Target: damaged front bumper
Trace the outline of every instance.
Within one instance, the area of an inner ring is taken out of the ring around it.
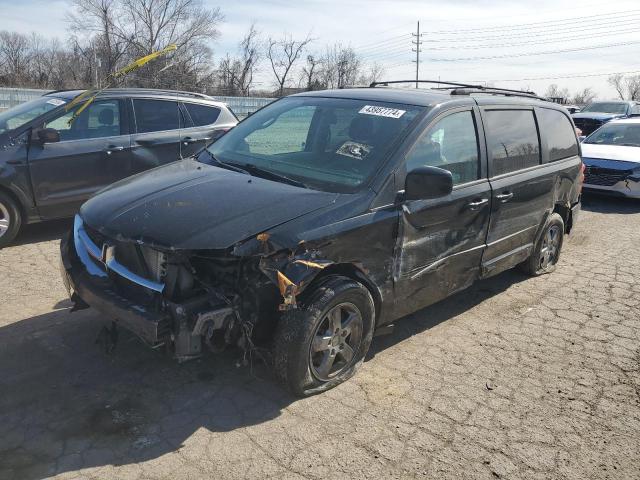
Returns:
[[[234,316],[233,310],[227,305],[212,306],[210,296],[198,297],[182,303],[174,303],[162,298],[161,294],[165,287],[163,283],[138,275],[116,260],[114,253],[114,246],[107,243],[98,246],[88,235],[80,217],[76,215],[73,232],[63,238],[61,242],[61,273],[75,310],[90,307],[109,317],[119,325],[134,333],[153,348],[167,343],[173,346],[175,355],[180,360],[197,357],[201,354],[202,338],[212,331],[222,329]],[[148,290],[151,298],[155,297],[155,301],[140,303],[119,293],[120,289],[114,280],[118,277],[136,287]]]

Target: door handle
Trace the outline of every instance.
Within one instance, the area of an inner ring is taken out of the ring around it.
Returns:
[[[475,210],[482,206],[483,205],[487,204],[489,200],[485,198],[468,203],[467,205],[471,210]]]
[[[120,146],[110,145],[105,151],[106,155],[110,155],[114,152],[118,152],[126,150],[124,146]]]
[[[496,195],[496,199],[503,203],[505,203],[510,200],[513,196],[513,193],[511,192],[504,192],[504,193]]]

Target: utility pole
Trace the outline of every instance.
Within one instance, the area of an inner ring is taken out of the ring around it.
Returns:
[[[419,78],[419,74],[420,56],[422,42],[421,38],[423,34],[420,33],[420,23],[418,20],[417,25],[417,32],[410,34],[416,39],[411,42],[417,47],[411,51],[416,52],[416,60],[414,61],[416,64],[416,83],[415,88],[417,89],[419,85],[418,82]]]

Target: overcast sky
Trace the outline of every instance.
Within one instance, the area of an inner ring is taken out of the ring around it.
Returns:
[[[424,42],[420,74],[422,78],[475,82],[486,81],[508,88],[529,87],[542,93],[551,82],[574,91],[591,85],[601,98],[614,97],[615,93],[607,84],[607,75],[591,76],[587,75],[640,70],[635,64],[640,54],[640,2],[633,0],[594,1],[544,0],[517,1],[497,0],[296,0],[244,0],[226,1],[204,0],[208,6],[219,6],[225,17],[219,40],[212,45],[217,59],[228,51],[234,52],[238,42],[252,21],[256,21],[258,29],[264,36],[278,36],[285,32],[303,38],[309,31],[316,40],[312,48],[322,50],[325,44],[337,42],[355,47],[366,62],[377,61],[385,67],[387,79],[415,78],[415,54],[411,52],[410,33],[416,29],[416,22],[420,19]],[[65,13],[69,8],[66,0],[0,0],[0,29],[28,32],[35,31],[48,36],[65,37]],[[269,79],[263,74],[259,79],[269,88]],[[574,77],[552,79],[545,77]]]

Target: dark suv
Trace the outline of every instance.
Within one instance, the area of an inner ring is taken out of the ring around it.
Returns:
[[[582,136],[588,136],[604,124],[614,119],[625,118],[640,115],[640,103],[633,101],[602,101],[594,102],[581,109],[580,112],[571,115],[575,124],[582,132]]]
[[[199,160],[183,160],[113,185],[84,204],[68,237],[61,244],[63,275],[76,309],[91,306],[128,329],[154,347],[165,344],[180,361],[201,355],[204,347],[217,352],[228,344],[240,346],[250,359],[266,345],[270,346],[277,377],[296,394],[307,395],[332,387],[351,376],[364,359],[375,329],[464,289],[476,281],[519,265],[532,276],[550,272],[556,267],[565,234],[572,228],[579,210],[582,163],[574,127],[565,109],[526,93],[461,87],[446,91],[376,87],[313,92],[286,97],[256,112],[200,154]]]
[[[79,115],[69,122],[82,104],[69,109],[64,106],[83,91],[62,91],[54,92],[0,113],[0,247],[5,246],[16,236],[22,224],[57,218],[73,216],[83,202],[100,189],[127,176],[195,154],[214,139],[237,123],[237,118],[224,104],[204,95],[181,92],[135,89],[111,89],[104,91]]]

